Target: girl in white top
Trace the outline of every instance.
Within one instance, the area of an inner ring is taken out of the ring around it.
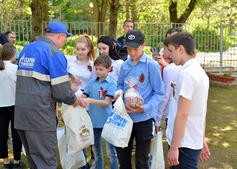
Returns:
[[[110,56],[112,63],[110,72],[108,74],[117,84],[118,79],[119,71],[120,73],[120,68],[123,62],[124,62],[121,58],[117,53],[115,49],[114,43],[112,39],[108,36],[103,36],[105,37],[101,37],[98,41],[98,47],[100,55],[106,55]]]
[[[4,44],[1,51],[0,64],[0,131],[1,135],[0,140],[0,158],[3,158],[4,163],[4,167],[2,168],[8,168],[6,167],[12,168],[21,166],[25,166],[25,164],[19,161],[21,157],[22,142],[21,141],[16,129],[14,127],[14,109],[15,101],[16,81],[16,77],[17,65],[11,64],[14,60],[16,52],[16,48],[12,45],[9,43],[5,43],[7,44]],[[14,164],[8,160],[8,148],[7,144],[8,136],[8,129],[10,121],[11,121],[11,129],[13,140],[14,162]]]
[[[95,68],[94,70],[93,62],[95,59],[95,52],[94,48],[93,43],[89,37],[87,37],[89,36],[85,34],[76,39],[75,45],[76,51],[76,56],[67,56],[68,63],[68,67],[67,68],[69,73],[71,73],[76,79],[79,83],[78,89],[84,90],[87,84],[92,78],[96,77]]]
[[[89,37],[89,36],[85,34],[76,39],[75,45],[76,51],[76,56],[67,56],[68,63],[68,67],[67,68],[69,73],[71,73],[74,77],[75,79],[78,83],[79,84],[77,93],[75,94],[81,95],[85,88],[87,84],[91,79],[96,77],[95,69],[94,68],[95,52],[93,43]],[[88,168],[89,164],[88,163],[82,168]],[[83,150],[84,154],[87,159],[87,156],[84,148]],[[90,156],[94,156],[93,153],[94,152],[90,152],[93,154]],[[88,107],[86,107],[86,110],[88,110]]]

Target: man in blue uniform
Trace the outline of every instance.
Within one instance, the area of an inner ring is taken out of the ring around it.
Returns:
[[[70,87],[71,86],[68,75],[67,68],[67,62],[64,54],[58,49],[62,48],[68,37],[73,35],[67,32],[66,26],[59,22],[51,22],[45,30],[45,36],[40,36],[36,41],[25,46],[20,55],[19,60],[17,74],[16,94],[15,113],[15,128],[17,129],[25,148],[30,168],[33,169],[57,169],[56,142],[56,121],[55,108],[56,102],[63,102],[67,104],[75,106],[81,104],[81,99],[74,94]]]

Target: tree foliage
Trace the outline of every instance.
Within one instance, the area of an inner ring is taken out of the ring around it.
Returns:
[[[18,0],[0,0],[0,19],[5,23],[1,24],[3,25],[3,32],[7,31],[9,29],[10,23],[12,19],[20,19],[20,17],[24,9],[22,6],[20,1]]]

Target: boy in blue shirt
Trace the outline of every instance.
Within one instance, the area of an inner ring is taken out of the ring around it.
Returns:
[[[125,44],[127,48],[129,56],[127,60],[123,63],[121,67],[120,72],[118,79],[118,90],[122,89],[125,93],[129,88],[128,84],[125,83],[125,79],[130,76],[140,79],[136,85],[139,92],[144,101],[143,105],[136,105],[136,108],[127,107],[126,110],[129,114],[134,123],[128,147],[122,148],[116,148],[118,155],[120,165],[120,169],[132,169],[131,159],[132,145],[135,137],[136,143],[136,169],[148,169],[148,157],[150,146],[151,139],[153,138],[152,131],[152,121],[156,121],[155,120],[158,110],[158,106],[164,95],[164,89],[161,76],[161,71],[159,65],[146,54],[143,51],[146,44],[144,41],[145,37],[141,31],[137,30],[130,30],[126,35],[126,40]],[[115,95],[114,99],[117,99],[118,96]]]
[[[94,132],[94,144],[92,148],[95,155],[95,169],[104,169],[101,136],[103,127],[107,119],[112,111],[112,99],[114,94],[116,90],[116,82],[109,77],[108,73],[111,67],[111,60],[109,56],[101,55],[95,60],[94,65],[96,72],[97,78],[90,80],[86,87],[82,96],[83,100],[82,107],[86,107],[89,103],[89,115],[92,121]],[[114,146],[105,140],[106,151],[110,161],[110,169],[118,169],[118,165],[117,154]]]

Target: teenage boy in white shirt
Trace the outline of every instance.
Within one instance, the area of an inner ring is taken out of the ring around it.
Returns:
[[[183,65],[178,75],[177,82],[174,86],[175,86],[175,97],[174,97],[177,110],[171,111],[169,117],[169,121],[166,133],[167,139],[169,145],[169,149],[167,157],[168,163],[171,167],[171,169],[179,169],[198,168],[198,156],[209,158],[210,153],[204,139],[205,135],[205,119],[206,115],[208,94],[209,86],[209,80],[205,72],[194,57],[195,41],[193,37],[187,32],[182,32],[169,37],[165,40],[168,45],[168,48],[171,54],[170,57],[173,62],[177,65]]]

